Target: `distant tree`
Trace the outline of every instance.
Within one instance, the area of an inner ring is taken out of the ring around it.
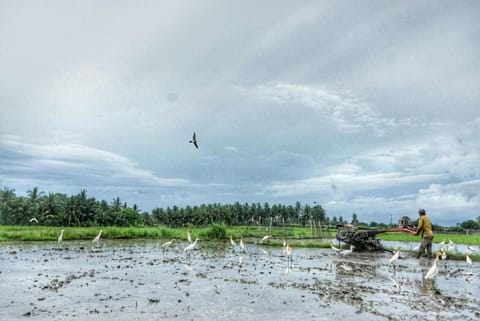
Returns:
[[[36,202],[39,198],[40,196],[44,195],[44,192],[38,190],[38,187],[34,187],[32,190],[28,190],[27,193],[28,196],[32,202]]]
[[[479,229],[479,227],[480,225],[476,222],[472,220],[468,220],[461,223],[460,222],[460,227],[465,230],[468,229]]]
[[[352,217],[351,224],[353,224],[358,225],[359,223],[359,221],[355,212],[354,214],[353,212]]]
[[[131,208],[123,208],[120,213],[116,216],[115,223],[116,226],[135,226],[142,225],[143,223],[143,219],[142,217],[138,212]]]

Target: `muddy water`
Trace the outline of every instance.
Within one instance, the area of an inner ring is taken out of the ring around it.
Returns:
[[[330,250],[294,248],[291,262],[283,253],[281,248],[263,247],[259,245],[247,245],[248,253],[233,252],[227,244],[199,242],[197,249],[188,257],[183,251],[186,243],[179,242],[167,252],[163,253],[159,242],[147,241],[112,242],[106,240],[99,251],[92,251],[88,242],[66,243],[59,249],[56,244],[42,243],[38,244],[14,243],[0,245],[0,320],[212,320],[462,320],[480,320],[480,267],[478,263],[468,266],[465,262],[445,260],[440,263],[438,276],[432,281],[424,281],[423,276],[433,263],[427,259],[416,260],[409,254],[403,254],[395,266],[389,263],[391,253],[355,253],[343,257]]]

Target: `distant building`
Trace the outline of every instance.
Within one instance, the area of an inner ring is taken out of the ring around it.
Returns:
[[[400,228],[404,228],[413,227],[411,219],[407,216],[404,216],[399,219],[398,226]]]

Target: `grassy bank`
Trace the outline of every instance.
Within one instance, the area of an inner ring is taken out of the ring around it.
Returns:
[[[435,234],[433,242],[435,243],[439,243],[443,241],[447,244],[450,240],[454,243],[459,244],[467,244],[476,245],[480,244],[480,234],[467,235],[465,234]],[[415,242],[420,242],[422,237],[403,233],[386,233],[384,234],[380,234],[376,237],[382,240],[392,241]]]
[[[0,242],[5,241],[56,241],[61,229],[65,229],[64,240],[85,240],[92,239],[98,234],[99,230],[103,230],[102,237],[108,239],[169,239],[174,238],[179,240],[186,239],[187,228],[150,227],[65,227],[33,226],[0,226]],[[292,244],[299,246],[324,247],[329,246],[329,240],[335,238],[336,230],[313,233],[310,228],[294,227],[283,228],[275,227],[270,231],[266,231],[264,227],[239,226],[229,227],[221,226],[225,233],[220,236],[212,236],[212,227],[196,228],[191,228],[190,231],[193,238],[198,237],[203,240],[228,239],[232,236],[236,241],[241,237],[260,240],[264,236],[268,234],[274,237],[266,244],[273,245],[282,245],[283,239],[287,239]],[[437,244],[443,240],[447,243],[451,241],[458,244],[480,245],[480,235],[448,234],[436,234],[434,240]],[[420,242],[421,237],[403,233],[387,233],[376,235],[380,240],[410,242]]]
[[[83,240],[92,239],[102,230],[102,237],[108,239],[168,239],[172,238],[181,239],[186,239],[187,232],[187,228],[149,227],[59,227],[37,226],[0,226],[0,241],[56,241],[60,233],[61,229],[64,229],[64,240]],[[283,238],[304,240],[309,240],[321,238],[333,238],[336,232],[320,233],[313,235],[309,229],[295,227],[284,230],[281,228],[272,228],[271,235],[275,238]],[[266,233],[270,234],[270,231],[266,232],[264,228],[250,227],[223,227],[225,231],[224,238],[229,239],[231,235],[234,239],[238,239],[242,236],[245,238],[262,238]],[[209,227],[203,228],[191,228],[191,234],[193,238],[198,237],[204,240],[216,239],[210,236],[209,231],[213,228]]]

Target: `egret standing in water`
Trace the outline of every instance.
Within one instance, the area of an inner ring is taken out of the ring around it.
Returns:
[[[336,252],[340,252],[341,250],[341,249],[336,247],[335,245],[334,247],[333,241],[334,240],[330,241],[330,243],[331,249],[335,251]]]
[[[473,252],[478,252],[479,250],[477,247],[467,244],[467,249]]]
[[[101,235],[103,231],[101,229],[98,234],[92,241],[92,249],[93,251],[96,247],[100,247],[100,241]]]
[[[240,243],[240,252],[243,252],[247,253],[247,250],[243,241],[243,236],[241,236]]]
[[[184,251],[187,255],[187,257],[190,257],[191,251],[193,251],[196,246],[199,239],[197,237],[194,242],[190,244],[186,247],[185,246]]]
[[[165,242],[162,244],[161,245],[161,246],[163,250],[163,252],[166,252],[168,249],[173,243],[175,239],[171,239],[170,241]]]
[[[189,243],[192,243],[192,240],[191,235],[189,230],[187,230],[187,239]]]
[[[62,246],[63,238],[64,230],[62,229],[60,234],[57,240],[58,245],[61,246]]]
[[[467,264],[472,265],[472,261],[471,256],[467,253],[466,253],[465,257],[466,255],[466,260]]]
[[[434,279],[439,272],[438,265],[440,255],[441,257],[441,252],[437,252],[435,260],[432,266],[427,273],[424,278],[425,280]]]
[[[234,242],[232,235],[230,238],[230,243],[232,247],[232,251],[235,252],[235,249],[237,245],[235,241]]]
[[[394,272],[395,274],[396,270],[396,267],[395,262],[399,259],[400,251],[401,251],[401,247],[398,247],[397,251],[394,254],[389,261],[390,264],[393,264]]]
[[[269,239],[273,237],[270,235],[265,235],[260,242],[262,242],[262,243],[269,240]]]
[[[292,248],[288,243],[286,246],[285,253],[286,251],[287,261],[287,266],[291,268],[292,264],[292,256],[293,252]]]
[[[340,254],[343,256],[348,255],[352,253],[353,253],[354,246],[352,245],[350,245],[350,248],[346,250],[341,251]]]

